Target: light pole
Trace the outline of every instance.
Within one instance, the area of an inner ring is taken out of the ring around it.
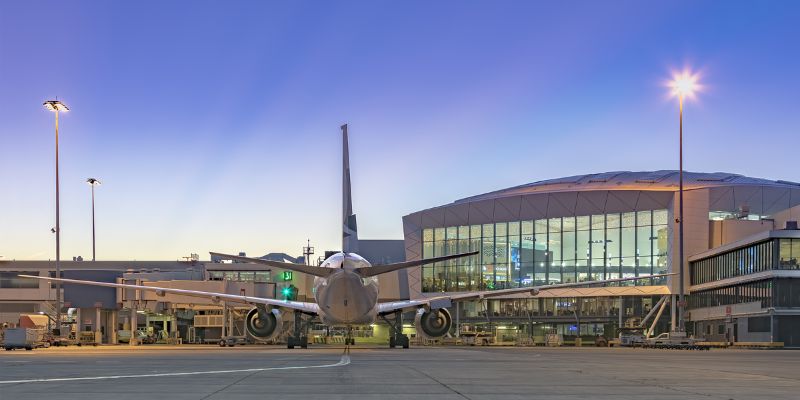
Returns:
[[[697,82],[697,76],[685,71],[673,77],[671,84],[673,95],[677,96],[679,100],[679,215],[678,219],[679,225],[679,291],[678,314],[678,332],[685,332],[685,323],[684,319],[685,307],[685,297],[684,278],[685,274],[684,255],[684,203],[683,196],[684,192],[683,177],[683,142],[682,125],[683,103],[685,97],[693,97],[698,87]]]
[[[46,109],[55,113],[55,182],[56,196],[55,200],[56,214],[56,225],[55,229],[56,239],[56,278],[60,278],[60,222],[59,181],[59,148],[58,144],[59,136],[58,126],[59,112],[66,112],[70,109],[64,104],[57,100],[44,101],[43,105]],[[56,295],[57,299],[56,310],[56,327],[59,337],[61,334],[61,310],[62,306],[61,293],[61,285],[58,280],[56,283]]]
[[[95,186],[102,184],[99,180],[95,178],[88,178],[87,182],[91,187],[92,211],[92,261],[94,262],[96,259],[96,244],[95,237],[96,239],[95,230]]]

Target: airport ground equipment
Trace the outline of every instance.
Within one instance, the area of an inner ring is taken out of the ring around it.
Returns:
[[[705,340],[704,339],[691,337],[686,335],[685,332],[671,332],[669,333],[663,333],[655,337],[646,339],[642,347],[648,348],[669,349],[681,349],[704,350],[709,350],[710,346],[699,343]]]
[[[241,345],[252,344],[255,342],[246,336],[226,336],[221,338],[218,343],[220,347],[233,347],[236,345]]]
[[[36,333],[33,329],[27,328],[9,328],[5,330],[4,347],[6,351],[17,349],[33,350],[36,345]]]
[[[460,336],[462,344],[472,346],[480,345],[482,346],[486,346],[490,345],[493,341],[494,337],[491,333],[487,332],[462,332]]]
[[[545,338],[545,342],[546,346],[551,347],[558,347],[562,346],[564,342],[562,334],[556,333],[552,332],[554,333],[550,333],[546,334]]]
[[[622,347],[638,347],[642,346],[645,342],[646,338],[643,332],[643,328],[639,327],[629,328],[624,327],[618,329],[618,338],[613,345],[618,345]]]
[[[77,340],[77,346],[89,345],[93,346],[97,346],[97,342],[95,340],[95,336],[94,332],[88,331],[79,332]]]

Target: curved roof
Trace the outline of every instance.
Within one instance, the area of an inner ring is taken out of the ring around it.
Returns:
[[[540,181],[460,199],[456,203],[519,195],[571,191],[620,190],[677,191],[679,187],[679,175],[677,170],[659,170],[657,171],[618,171],[580,175]],[[685,190],[697,189],[711,187],[750,185],[800,189],[800,183],[786,181],[747,177],[742,175],[722,172],[703,173],[684,171],[683,177]]]

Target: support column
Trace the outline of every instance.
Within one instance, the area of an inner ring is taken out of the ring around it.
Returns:
[[[97,344],[101,344],[102,342],[101,323],[101,310],[98,306],[95,309],[95,343]]]
[[[110,329],[109,334],[109,344],[118,344],[117,331],[117,312],[119,312],[115,309],[110,311],[109,326],[107,329]]]
[[[677,327],[676,314],[676,297],[677,296],[674,295],[670,296],[670,302],[671,310],[670,308],[671,316],[671,332],[675,332]]]
[[[130,335],[129,346],[137,346],[137,336],[136,334],[138,325],[137,312],[135,301],[132,301],[130,311],[131,316],[130,321]]]
[[[171,339],[175,340],[175,344],[181,344],[176,340],[178,339],[178,335],[176,311],[174,304],[171,309],[170,331],[169,329]]]
[[[222,324],[221,337],[224,338],[228,336],[228,311],[227,304],[226,302],[222,302]]]
[[[76,332],[76,338],[74,339],[79,339],[80,332],[82,331],[83,326],[82,313],[82,309],[80,308],[76,308],[75,310],[76,328],[75,326]]]
[[[618,318],[618,328],[622,328],[623,326],[623,318],[624,306],[623,295],[619,297]]]
[[[228,335],[233,337],[236,333],[235,325],[234,324],[234,310],[232,309],[228,309]]]
[[[460,337],[460,302],[456,300],[455,305],[455,314],[456,322],[455,331],[455,335],[457,338]],[[402,325],[401,327],[401,334],[402,332]]]

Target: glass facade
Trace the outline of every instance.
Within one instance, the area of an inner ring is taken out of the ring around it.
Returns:
[[[739,284],[698,292],[693,292],[689,298],[689,308],[709,307],[759,301],[762,308],[774,307],[779,308],[793,308],[800,307],[800,283],[797,279],[776,278]]]
[[[34,279],[24,278],[17,276],[20,274],[39,276],[39,271],[19,271],[17,272],[0,272],[0,289],[34,289],[39,288],[39,281]]]
[[[800,239],[783,238],[781,239],[771,239],[753,244],[690,263],[691,284],[696,285],[728,278],[750,274],[768,270],[780,269],[785,270],[800,270]]]
[[[773,257],[775,244],[775,240],[768,240],[741,248],[718,254],[708,258],[691,262],[690,266],[691,284],[695,285],[773,269],[774,262]]]
[[[773,301],[773,284],[772,280],[761,280],[763,281],[750,282],[702,291],[692,292],[688,299],[688,305],[690,309],[706,307],[710,307],[759,301],[762,308],[772,307]]]
[[[667,272],[668,236],[668,217],[666,209],[646,211],[578,216],[423,229],[422,258],[428,258],[479,250],[478,255],[422,266],[423,292],[453,292],[473,290],[485,290],[641,276]],[[641,285],[664,284],[663,278],[624,283]]]
[[[212,281],[220,281],[224,280],[240,282],[244,282],[267,283],[271,282],[271,271],[209,271],[208,275],[208,279]]]
[[[779,262],[778,269],[788,269],[795,270],[800,269],[800,263],[798,262],[800,259],[800,239],[779,239]]]
[[[566,297],[564,298],[539,298],[504,300],[493,299],[487,300],[485,305],[480,305],[476,307],[462,307],[461,314],[461,319],[493,317],[507,318],[524,317],[572,317],[576,316],[595,317],[613,317],[619,315],[620,305],[619,297],[588,297],[584,298]]]
[[[509,341],[509,337],[501,340],[501,336],[515,335],[519,337],[535,336],[538,343],[542,343],[545,334],[554,333],[564,334],[565,341],[571,340],[578,336],[590,336],[583,339],[593,341],[596,335],[615,336],[619,320],[628,321],[632,318],[638,321],[649,313],[654,305],[658,302],[660,296],[648,296],[604,297],[591,297],[528,298],[520,299],[488,299],[482,302],[464,302],[458,309],[458,318],[461,322],[461,331],[475,331],[490,332],[496,329],[497,340]],[[669,308],[659,319],[658,326],[661,331],[669,329]]]
[[[800,256],[800,239],[782,238],[765,240],[689,263],[691,284],[695,285],[771,270],[797,270]],[[762,308],[800,307],[800,281],[795,279],[775,278],[768,278],[757,281],[734,284],[708,290],[692,292],[689,301],[690,308],[711,307],[759,301]]]

